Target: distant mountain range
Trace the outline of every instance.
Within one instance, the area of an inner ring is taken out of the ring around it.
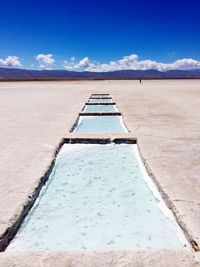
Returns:
[[[50,80],[79,79],[182,79],[200,79],[200,69],[192,70],[172,70],[164,72],[159,71],[155,70],[123,70],[107,72],[89,72],[87,71],[81,72],[62,70],[32,70],[24,69],[4,68],[0,67],[0,80]]]

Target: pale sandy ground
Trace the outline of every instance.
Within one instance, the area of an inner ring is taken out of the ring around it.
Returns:
[[[126,135],[137,137],[139,147],[142,157],[154,178],[165,199],[176,214],[179,222],[190,239],[195,241],[200,247],[200,80],[180,80],[178,81],[144,81],[143,85],[135,81],[41,82],[22,82],[0,83],[0,147],[1,151],[0,170],[0,236],[8,229],[18,217],[23,209],[23,205],[27,202],[52,159],[56,148],[62,137],[77,136],[68,132],[91,93],[110,93],[113,97],[122,113],[126,124],[131,133]],[[26,253],[25,254],[4,252],[0,254],[0,266],[60,266],[177,266],[200,266],[198,253],[188,252],[162,252],[125,252],[101,254],[78,254],[79,256],[69,253],[60,254]]]

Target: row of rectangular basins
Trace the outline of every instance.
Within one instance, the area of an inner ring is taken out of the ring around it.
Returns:
[[[41,190],[33,206],[21,224],[19,230],[9,245],[7,250],[18,251],[86,251],[137,250],[158,250],[162,249],[187,250],[191,248],[175,219],[172,213],[165,204],[155,185],[147,173],[139,155],[136,143],[108,141],[101,144],[94,140],[90,142],[84,143],[77,141],[73,143],[68,142],[64,144],[57,156],[53,170]],[[107,94],[96,94],[91,96],[81,113],[72,131],[77,132],[92,132],[99,133],[126,132],[127,130],[123,123],[122,117],[111,97]],[[113,114],[102,115],[105,111]]]
[[[129,132],[124,124],[121,114],[113,100],[109,95],[91,95],[88,102],[85,105],[82,111],[79,115],[78,121],[77,122],[74,126],[71,131],[75,132],[86,133],[118,133]]]

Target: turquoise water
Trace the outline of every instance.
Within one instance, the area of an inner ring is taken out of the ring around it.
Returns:
[[[113,100],[108,98],[107,99],[103,99],[99,98],[100,99],[94,99],[90,98],[89,101],[91,103],[109,103],[113,102]]]
[[[184,241],[180,239],[180,234],[177,225],[170,218],[166,217],[160,208],[160,200],[153,195],[149,188],[143,175],[141,167],[137,159],[136,145],[131,145],[125,144],[121,145],[111,144],[107,145],[67,144],[63,147],[57,158],[55,166],[46,184],[43,188],[37,201],[29,213],[15,238],[8,247],[8,250],[43,251],[41,250],[64,251],[97,250],[101,251],[118,250],[175,249],[184,249]]]
[[[93,95],[89,98],[112,98],[108,95]]]
[[[127,132],[127,130],[123,123],[122,118],[121,116],[80,116],[79,119],[78,123],[75,128],[74,131],[75,132],[86,133],[118,133]]]
[[[86,105],[84,109],[84,112],[118,112],[118,110],[115,105]]]
[[[110,97],[110,95],[108,94],[92,94],[91,97]]]

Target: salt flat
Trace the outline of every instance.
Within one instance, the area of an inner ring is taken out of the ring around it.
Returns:
[[[200,125],[200,80],[177,80],[163,81],[144,81],[142,85],[137,81],[87,81],[65,82],[0,82],[0,120],[1,124],[0,141],[1,154],[0,169],[0,236],[16,221],[32,193],[50,164],[56,148],[63,137],[82,136],[79,133],[68,133],[84,104],[92,93],[110,93],[122,113],[125,124],[131,132],[125,135],[137,138],[142,158],[156,182],[166,201],[175,213],[180,224],[197,249],[200,244]],[[196,266],[193,252],[190,256],[183,254],[161,253],[169,265],[157,265],[160,266]],[[6,252],[0,256],[0,266],[14,266],[15,259],[20,262],[18,254],[14,256]],[[146,266],[155,266],[157,254],[153,253],[150,258],[155,265],[143,265]],[[123,253],[125,262],[131,258]],[[187,259],[185,263],[189,265],[183,265],[183,259]],[[29,259],[30,265],[30,258],[25,256],[25,261]],[[42,257],[41,253],[38,257]]]

